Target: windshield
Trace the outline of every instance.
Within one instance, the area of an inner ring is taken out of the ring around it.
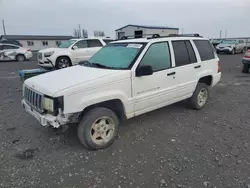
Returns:
[[[64,42],[58,47],[61,48],[67,48],[71,46],[71,45],[77,41],[78,40],[69,40]]]
[[[236,40],[223,40],[222,44],[235,44]]]
[[[130,65],[139,53],[143,48],[145,44],[139,43],[113,43],[104,47],[100,50],[93,56],[89,59],[89,63],[95,65],[99,65],[99,67],[111,68],[116,69],[128,69]]]

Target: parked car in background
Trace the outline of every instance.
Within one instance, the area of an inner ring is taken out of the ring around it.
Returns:
[[[119,122],[157,109],[177,102],[183,100],[187,99],[191,108],[198,110],[203,108],[208,100],[211,88],[220,81],[221,75],[219,63],[219,59],[213,48],[209,40],[196,35],[192,37],[179,36],[171,37],[161,37],[158,35],[153,35],[154,37],[147,38],[122,40],[113,42],[105,46],[87,61],[80,63],[80,65],[43,74],[27,79],[24,83],[22,105],[26,111],[39,121],[42,126],[50,126],[57,128],[66,124],[78,123],[78,137],[81,143],[86,147],[93,150],[107,147],[113,143],[118,133]],[[74,52],[74,45],[70,44],[71,47]]]
[[[243,67],[242,72],[244,73],[248,73],[249,72],[250,64],[250,48],[245,54],[243,57],[242,62],[243,63]]]
[[[16,60],[20,62],[22,62],[26,60],[30,60],[31,59],[33,55],[31,50],[29,49],[24,48],[16,45],[8,44],[0,44],[0,61]]]
[[[40,50],[38,53],[37,59],[38,61],[38,65],[45,68],[53,68],[60,69],[72,66],[77,64],[82,61],[86,61],[91,57],[99,50],[104,46],[110,42],[114,40],[113,39],[107,38],[102,38],[94,37],[94,38],[72,39],[67,41],[63,43],[57,48],[51,48]]]
[[[221,43],[222,43],[223,40],[221,39],[211,39],[210,41],[214,47],[215,49],[217,45]]]
[[[246,42],[245,44],[244,40],[231,39],[224,39],[221,43],[216,46],[216,52],[218,53],[223,52],[232,53],[230,54],[240,53],[244,53],[246,50]]]

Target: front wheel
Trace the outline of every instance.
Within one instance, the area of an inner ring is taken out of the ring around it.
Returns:
[[[243,64],[242,74],[243,73],[248,73],[249,71],[249,65],[247,64]]]
[[[55,67],[57,68],[55,69],[61,69],[69,67],[72,65],[70,59],[67,57],[60,57],[58,58],[57,58]]]
[[[209,86],[203,83],[198,83],[196,88],[194,92],[192,97],[189,100],[189,106],[193,109],[198,110],[203,108],[207,102],[207,101],[209,97]]]
[[[119,121],[116,115],[112,110],[105,108],[101,107],[98,107],[91,110],[85,115],[84,116],[78,127],[78,137],[81,143],[88,149],[93,150],[102,149],[107,147],[113,143],[117,135],[118,131],[118,127]]]
[[[235,49],[232,49],[231,54],[234,55],[235,53]]]

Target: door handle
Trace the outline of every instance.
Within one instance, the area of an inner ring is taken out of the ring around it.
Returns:
[[[197,66],[193,67],[196,69],[201,67],[201,65],[199,65]]]
[[[173,73],[168,73],[167,76],[175,75],[175,72],[171,72]]]

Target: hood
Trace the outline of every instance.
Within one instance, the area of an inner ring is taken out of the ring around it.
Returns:
[[[30,78],[25,81],[24,84],[34,89],[34,90],[49,96],[54,96],[56,92],[58,92],[65,89],[76,86],[76,85],[90,82],[105,77],[106,81],[109,76],[116,74],[120,74],[119,73],[124,70],[102,69],[95,68],[87,67],[86,67],[78,65],[79,66],[75,66],[63,69],[53,71],[36,76]]]

